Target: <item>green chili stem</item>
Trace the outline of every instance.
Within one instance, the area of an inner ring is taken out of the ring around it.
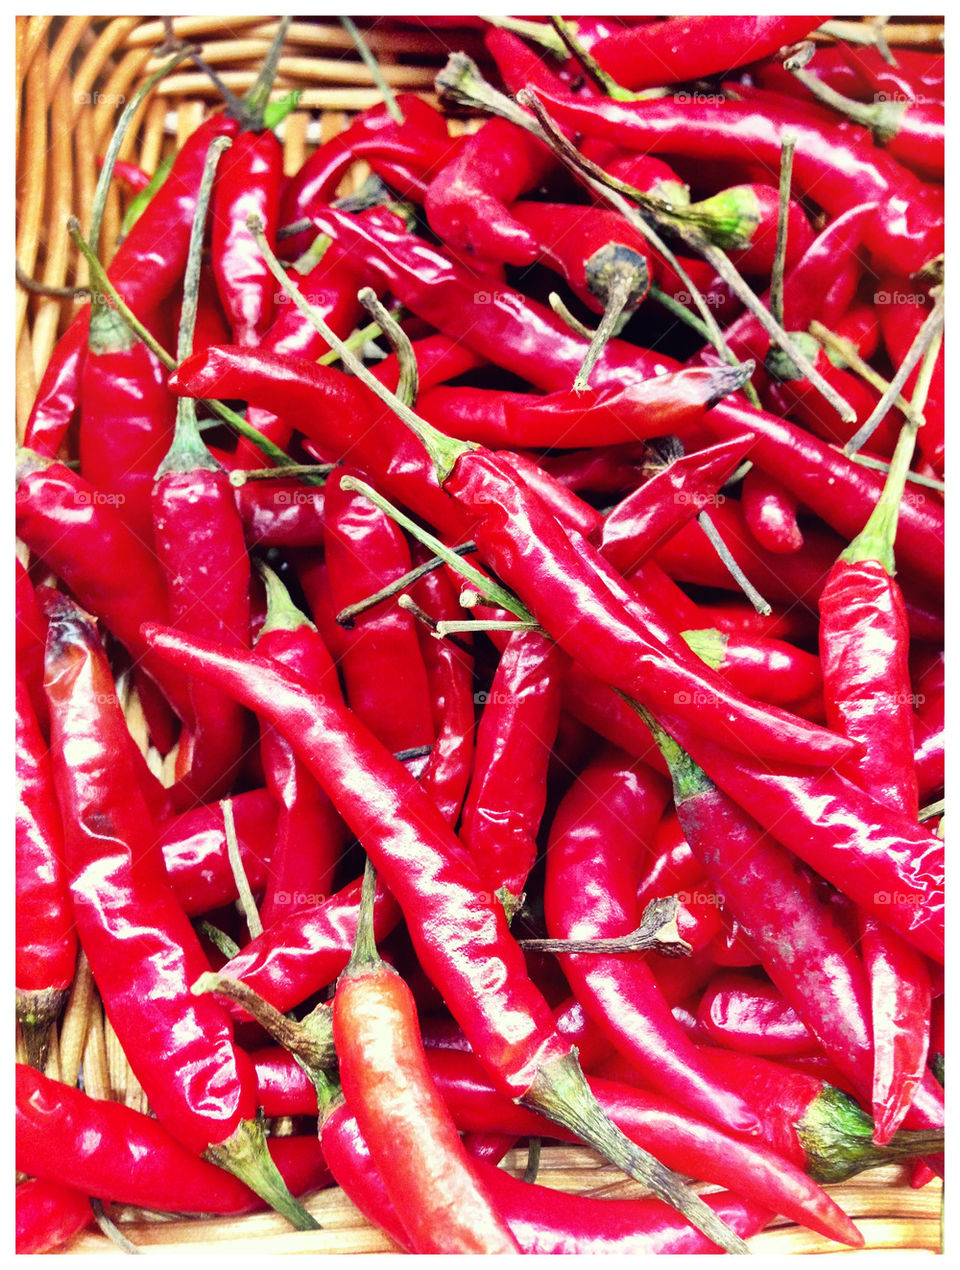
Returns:
[[[344,346],[352,351],[359,350],[368,342],[377,338],[383,334],[383,330],[377,322],[369,324],[353,333],[343,342]],[[336,349],[331,349],[317,360],[319,365],[327,366],[332,365],[340,360],[340,354]]]
[[[750,582],[724,542],[708,513],[701,511],[697,518],[698,523],[708,538],[726,568],[759,614],[769,616],[772,611],[771,607]]]
[[[238,489],[250,481],[281,479],[312,476],[325,477],[336,468],[336,464],[294,464],[279,467],[260,469],[236,469],[230,472],[230,484]]]
[[[594,331],[572,314],[557,292],[549,292],[548,301],[552,310],[572,330],[578,335],[588,340],[594,339]]]
[[[869,384],[882,394],[889,390],[889,381],[885,379],[861,358],[854,344],[850,341],[836,334],[817,320],[813,320],[808,329],[809,333],[822,343],[827,350],[839,355],[849,367],[857,373]],[[896,398],[894,405],[905,414],[909,414],[911,404],[901,395]]]
[[[379,299],[372,288],[364,287],[357,295],[358,300],[379,326],[397,357],[399,369],[399,375],[396,396],[406,406],[412,408],[417,400],[419,385],[419,376],[416,355],[409,338]]]
[[[638,95],[627,90],[602,68],[596,60],[583,46],[577,38],[571,26],[560,15],[550,15],[550,21],[568,51],[579,63],[587,74],[607,96],[615,100],[635,100]]]
[[[242,99],[244,117],[241,122],[246,130],[256,130],[263,127],[263,114],[270,97],[273,87],[283,46],[291,20],[289,15],[281,18],[276,32],[256,79]]]

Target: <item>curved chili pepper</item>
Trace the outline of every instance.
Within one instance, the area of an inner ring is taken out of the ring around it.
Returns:
[[[550,115],[565,128],[643,150],[709,158],[739,158],[745,154],[765,165],[771,173],[778,171],[783,136],[788,132],[797,138],[793,169],[796,188],[815,197],[833,217],[862,202],[876,202],[877,210],[865,225],[864,243],[881,266],[913,274],[942,251],[944,225],[941,195],[866,140],[813,122],[807,112],[785,104],[777,117],[752,102],[717,101],[705,106],[694,98],[691,102],[663,101],[586,103],[571,95],[540,91],[539,95]]]
[[[647,447],[641,441],[611,446],[605,446],[553,455],[540,455],[538,462],[549,475],[580,495],[585,491],[593,494],[620,494],[625,490],[634,488],[640,478]]]
[[[418,368],[419,392],[424,393],[440,384],[457,377],[484,364],[484,360],[461,343],[451,340],[440,334],[426,336],[413,342],[413,346]],[[392,391],[396,390],[400,372],[398,356],[393,352],[371,368],[375,377]]]
[[[607,752],[582,772],[561,805],[552,825],[548,849],[544,904],[548,933],[554,939],[590,939],[624,936],[638,928],[640,915],[636,905],[636,857],[659,822],[665,797],[662,779],[644,766],[616,752]],[[727,1093],[693,1047],[685,1042],[672,1020],[643,962],[631,954],[590,953],[561,954],[561,963],[579,1001],[611,1042],[640,1066],[661,1093],[671,1093],[703,1117],[740,1132],[749,1131],[752,1118],[749,1109]]]
[[[136,778],[129,759],[130,742],[105,657],[93,628],[65,597],[50,614],[45,685],[51,707],[53,775],[64,821],[64,842],[76,925],[110,1021],[159,1121],[184,1145],[246,1179],[272,1204],[306,1229],[313,1221],[290,1197],[265,1154],[263,1134],[255,1126],[255,1079],[249,1061],[233,1044],[229,1018],[213,1000],[191,996],[190,987],[208,965],[189,921],[166,883],[160,848],[151,841],[149,811],[136,794]],[[129,958],[117,957],[117,947],[129,948]]]
[[[422,632],[418,624],[421,650],[428,680],[436,738],[420,777],[420,785],[452,827],[457,824],[473,766],[475,720],[473,657],[449,640],[436,640],[431,633]],[[433,621],[454,620],[461,614],[457,592],[447,572],[433,569],[417,582],[410,593]],[[413,559],[421,563],[427,552],[419,544],[414,544]]]
[[[238,1214],[263,1208],[263,1201],[236,1178],[191,1154],[154,1119],[117,1102],[97,1099],[18,1064],[16,1071],[16,1140],[17,1168],[53,1182],[64,1182],[99,1198],[161,1211]],[[327,1185],[331,1180],[315,1135],[269,1139],[268,1149],[291,1192],[300,1195]]]
[[[684,631],[683,636],[688,645],[724,677],[744,691],[749,688],[758,699],[775,704],[788,706],[821,692],[823,680],[818,657],[780,640],[732,635],[709,629],[697,631]]]
[[[18,798],[16,821],[16,1011],[32,1063],[41,1067],[50,1026],[61,1012],[74,976],[77,944],[69,896],[62,827],[48,751],[35,716],[25,684],[18,673],[16,680],[16,763]]]
[[[839,92],[864,100],[874,99],[877,92],[884,92],[894,100],[944,100],[944,59],[942,55],[902,48],[896,50],[896,65],[889,64],[877,48],[854,46],[840,43],[834,46],[820,46],[807,68],[808,73]],[[810,101],[810,94],[803,84],[783,66],[782,60],[775,57],[750,69],[751,77],[764,88]]]
[[[18,1255],[46,1253],[59,1249],[94,1220],[89,1197],[73,1188],[41,1179],[31,1179],[17,1185],[15,1192],[16,1220],[16,1237],[15,1250]]]
[[[229,479],[203,445],[194,421],[180,407],[173,444],[158,471],[152,501],[156,554],[166,580],[170,619],[185,631],[208,631],[227,644],[246,647],[250,630],[250,567],[242,528]],[[206,685],[190,684],[189,744],[183,737],[177,761],[178,788],[180,801],[214,799],[230,788],[243,752],[244,714],[232,699]]]
[[[487,120],[458,150],[453,158],[433,178],[426,193],[425,208],[431,229],[456,248],[506,264],[530,265],[539,255],[538,237],[508,210],[521,194],[536,187],[557,162],[549,148],[513,123],[497,118]]]
[[[267,784],[280,807],[265,894],[260,910],[261,921],[266,928],[288,912],[322,903],[332,891],[335,870],[347,838],[345,828],[333,805],[285,741],[270,728],[261,734],[261,749]],[[262,567],[267,597],[267,614],[255,644],[262,654],[299,672],[315,692],[339,692],[336,670],[325,646],[306,617],[296,609],[276,575]]]
[[[754,465],[744,479],[741,489],[741,503],[746,524],[753,536],[760,545],[776,554],[788,554],[800,550],[804,544],[803,534],[797,522],[797,500],[782,484]]]
[[[706,507],[718,501],[718,491],[733,473],[750,448],[752,437],[746,436],[672,459],[654,472],[647,480],[606,515],[599,536],[594,534],[594,541],[608,562],[626,576],[652,556],[664,541]]]
[[[142,318],[152,314],[182,279],[207,150],[214,138],[235,136],[238,124],[222,115],[214,115],[193,132],[182,145],[169,176],[118,250],[108,270],[109,277],[134,312]],[[79,401],[81,370],[88,339],[90,312],[85,308],[73,321],[52,354],[37,393],[25,434],[25,445],[48,457],[57,454]]]
[[[200,915],[237,899],[236,881],[229,861],[223,808],[218,804],[201,806],[166,820],[158,834],[167,879],[184,911],[191,916]],[[277,830],[277,805],[267,789],[256,789],[230,798],[243,869],[252,891],[260,892],[266,883]]]
[[[944,698],[942,692],[925,704],[914,720],[914,730],[917,743],[914,755],[918,784],[919,801],[926,802],[943,790],[945,778]]]
[[[350,708],[390,751],[431,744],[435,737],[427,676],[411,614],[391,603],[386,602],[358,616],[344,635],[343,655],[338,659]],[[342,487],[339,470],[326,481],[324,502],[325,554],[332,602],[338,611],[375,592],[411,570],[410,553],[401,530],[366,499]]]
[[[79,457],[81,474],[106,501],[114,505],[147,548],[153,544],[153,527],[150,498],[155,472],[172,442],[177,400],[166,387],[166,373],[153,352],[132,333],[112,309],[98,304],[90,317],[90,345],[83,364],[80,383]],[[158,325],[148,319],[148,328]]]
[[[189,717],[189,697],[181,681],[156,662],[140,637],[139,625],[147,612],[168,620],[167,592],[153,552],[139,541],[111,503],[103,500],[89,484],[63,464],[22,451],[16,499],[18,536],[62,579],[85,609],[96,614],[125,646],[136,663],[154,679],[183,718]]]
[[[247,346],[258,344],[273,318],[275,283],[247,228],[247,216],[258,214],[273,242],[278,223],[280,184],[283,158],[281,145],[274,133],[269,129],[262,131],[241,131],[218,169],[212,205],[212,265],[221,301],[236,343]]]
[[[771,615],[760,615],[746,599],[740,602],[731,600],[725,603],[710,603],[697,606],[702,620],[711,628],[715,628],[726,634],[752,639],[772,638],[796,644],[802,643],[816,635],[816,621],[812,613],[795,605],[790,606],[773,604]]]
[[[450,435],[493,447],[516,448],[575,448],[586,445],[613,445],[668,434],[695,426],[703,414],[744,382],[740,372],[728,367],[717,367],[695,375],[689,371],[659,376],[639,384],[590,388],[582,392],[564,391],[542,396],[473,388],[435,387],[418,398],[418,410],[422,417]]]
[[[761,1057],[791,1056],[818,1049],[817,1042],[796,1011],[773,985],[751,976],[728,971],[713,980],[702,997],[697,1014],[698,1021],[715,1044],[740,1052]]]
[[[592,53],[600,65],[624,88],[638,89],[702,78],[761,58],[801,39],[827,19],[823,17],[739,17],[734,26],[726,17],[697,16],[672,18],[659,23],[649,23],[612,35],[593,46]]]
[[[537,858],[537,835],[546,805],[548,764],[559,724],[563,679],[568,659],[551,639],[534,632],[519,632],[511,637],[503,652],[488,693],[483,696],[484,707],[477,732],[474,767],[460,831],[475,860],[478,872],[502,898],[510,917]]]
[[[523,1253],[586,1255],[604,1254],[711,1253],[716,1246],[656,1199],[620,1200],[566,1194],[541,1186],[528,1184],[491,1165],[478,1160],[477,1170],[489,1189]],[[344,1106],[333,1113],[323,1126],[322,1141],[339,1185],[368,1220],[385,1231],[401,1249],[413,1249],[377,1170],[356,1121]],[[706,1196],[706,1202],[725,1223],[745,1238],[758,1232],[770,1219],[768,1210],[726,1192]]]
[[[420,1035],[413,996],[399,975],[378,956],[371,926],[376,881],[368,864],[353,954],[339,979],[333,1004],[332,1021],[341,1084],[348,1108],[356,1118],[391,1201],[399,1209],[411,1248],[418,1253],[506,1253],[519,1250],[474,1164],[461,1143],[454,1124],[430,1076]]]
[[[675,1193],[674,1178],[623,1141],[590,1096],[574,1057],[556,1029],[546,1001],[528,977],[521,952],[510,936],[500,902],[483,892],[470,861],[439,812],[412,779],[347,710],[330,698],[309,699],[297,677],[251,654],[239,655],[154,627],[144,634],[184,670],[213,677],[249,702],[291,740],[363,844],[403,909],[421,966],[442,993],[499,1088],[541,1110],[559,1124],[572,1118],[580,1135],[597,1144],[682,1211],[726,1248],[741,1248],[734,1235],[719,1229],[697,1201]]]

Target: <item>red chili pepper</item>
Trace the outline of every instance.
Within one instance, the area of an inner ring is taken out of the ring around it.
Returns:
[[[114,505],[147,548],[153,543],[153,530],[150,497],[156,470],[172,442],[177,400],[166,387],[166,372],[152,352],[128,329],[109,305],[96,304],[90,320],[90,346],[84,360],[80,384],[79,458],[81,474],[105,501]],[[160,322],[148,320],[146,324],[155,335]]]
[[[236,882],[228,857],[223,808],[218,803],[202,806],[167,820],[158,834],[167,879],[184,911],[192,917],[230,903],[237,898]],[[244,874],[254,892],[262,891],[267,880],[277,829],[277,806],[267,789],[256,789],[230,798]]]
[[[297,223],[331,201],[345,173],[360,160],[370,163],[386,180],[399,182],[399,191],[405,198],[416,192],[421,182],[447,161],[457,143],[449,136],[445,117],[416,94],[399,94],[397,101],[406,121],[399,126],[382,103],[357,115],[348,129],[327,141],[315,151],[286,186],[281,197],[279,223],[285,225]],[[285,241],[284,248],[296,256],[308,248],[312,235],[301,234]]]
[[[657,470],[604,518],[599,539],[594,535],[594,541],[610,564],[626,576],[652,556],[664,541],[708,506],[718,501],[718,491],[733,473],[750,448],[752,437],[746,436],[672,459]]]
[[[449,640],[438,640],[418,626],[421,650],[428,679],[436,739],[420,777],[420,784],[452,828],[457,824],[473,766],[475,718],[473,659],[466,651]],[[455,620],[461,615],[457,592],[447,572],[433,569],[413,586],[410,595],[434,621]],[[413,559],[421,563],[426,551],[415,543]]]
[[[592,53],[601,66],[624,88],[638,89],[702,78],[766,56],[783,46],[797,42],[827,19],[823,17],[795,17],[739,17],[733,27],[727,17],[700,16],[672,18],[660,23],[650,23],[612,35],[593,46]]]
[[[753,536],[760,545],[775,554],[790,554],[801,549],[804,543],[803,534],[797,522],[798,501],[782,484],[754,465],[745,477],[741,489],[741,502],[746,524]]]
[[[324,492],[322,488],[304,484],[295,478],[279,479],[248,481],[235,490],[237,509],[243,524],[244,534],[248,547],[302,547],[317,548],[323,544]],[[228,467],[227,459],[233,457],[212,451],[223,467]],[[251,409],[248,413],[248,421],[255,412]]]
[[[659,821],[665,798],[663,780],[642,765],[609,750],[579,775],[554,819],[549,840],[544,904],[548,934],[555,939],[591,939],[625,936],[640,926],[636,880],[638,853],[644,850]],[[640,1066],[661,1093],[669,1093],[703,1117],[740,1132],[749,1132],[753,1118],[747,1106],[732,1098],[676,1028],[642,960],[631,954],[590,953],[561,954],[561,963],[578,999],[609,1040]]]
[[[247,647],[250,631],[250,567],[242,528],[229,479],[203,445],[190,404],[181,403],[173,443],[158,471],[152,501],[156,554],[166,580],[170,619],[185,631],[208,631],[228,645]],[[181,803],[214,799],[229,790],[244,750],[245,715],[232,699],[207,685],[190,684],[189,744],[183,737],[176,764]]]
[[[261,750],[267,783],[280,807],[266,888],[259,915],[266,928],[289,912],[322,903],[333,891],[334,875],[348,834],[332,803],[294,753],[288,742],[270,728],[261,734]],[[310,684],[313,692],[340,692],[336,669],[324,644],[307,618],[294,606],[277,576],[262,566],[267,599],[266,619],[255,644],[262,654],[296,671]]]
[[[16,1239],[15,1250],[18,1255],[46,1253],[58,1250],[89,1224],[94,1219],[89,1198],[74,1188],[36,1178],[17,1184],[15,1194],[16,1216]]]
[[[218,169],[212,209],[212,264],[220,298],[236,343],[248,346],[258,344],[273,319],[275,283],[247,228],[247,219],[252,213],[260,216],[272,243],[279,223],[279,194],[283,160],[281,144],[270,129],[263,131],[243,131],[237,137]]]
[[[430,1075],[420,1035],[413,996],[399,975],[379,958],[371,927],[376,880],[368,864],[353,954],[339,979],[333,1005],[333,1031],[341,1083],[348,1110],[355,1116],[390,1199],[399,1211],[411,1250],[420,1254],[506,1253],[519,1250],[474,1164],[463,1147],[454,1124]]]
[[[80,1090],[54,1081],[27,1067],[16,1066],[16,1138],[17,1168],[53,1182],[65,1182],[99,1198],[160,1211],[238,1214],[262,1208],[264,1202],[240,1181],[187,1151],[153,1118],[113,1101],[94,1099]],[[328,1185],[331,1180],[315,1135],[269,1139],[269,1151],[290,1191],[298,1195]]]
[[[765,180],[726,188],[704,200],[677,208],[676,216],[683,223],[701,228],[713,242],[729,254],[738,269],[750,274],[769,276],[775,258],[778,228],[779,196],[777,188]],[[798,262],[815,238],[808,219],[798,203],[791,199],[787,206],[787,234],[784,260],[789,269]]]
[[[109,277],[136,315],[142,318],[154,312],[182,279],[205,159],[210,143],[217,137],[236,135],[237,123],[221,114],[207,119],[184,143],[165,182],[119,248],[108,270]],[[90,313],[85,308],[73,321],[51,356],[37,393],[25,434],[25,445],[48,457],[57,454],[79,401],[81,369],[87,344]]]
[[[622,494],[625,490],[634,489],[641,478],[647,447],[641,441],[611,446],[601,446],[558,454],[541,455],[538,460],[541,467],[553,478],[577,493],[605,494]]]
[[[726,366],[654,377],[642,383],[588,389],[583,392],[563,391],[543,396],[475,388],[435,387],[418,399],[419,414],[441,430],[459,438],[498,448],[576,448],[586,445],[614,445],[694,428],[705,412],[743,383],[742,373]]]
[[[208,967],[194,931],[167,884],[159,846],[151,841],[151,819],[145,804],[136,796],[136,777],[128,756],[132,746],[107,663],[95,632],[79,610],[64,598],[49,613],[46,688],[51,708],[53,778],[64,821],[64,841],[75,921],[108,1017],[159,1121],[185,1146],[241,1176],[303,1229],[313,1222],[291,1199],[266,1157],[262,1132],[255,1124],[255,1079],[247,1057],[234,1046],[229,1018],[212,999],[192,996],[189,988]],[[117,955],[118,946],[128,948],[135,962]]]
[[[879,49],[840,44],[832,46],[819,46],[816,55],[807,68],[808,72],[839,92],[867,101],[875,98],[878,90],[893,100],[943,100],[945,58],[940,54],[897,48],[895,65],[888,63]],[[810,102],[810,92],[783,66],[782,59],[773,58],[750,69],[751,76],[765,88]]]
[[[790,706],[822,692],[823,679],[818,657],[780,640],[726,634],[715,629],[682,632],[684,639],[693,650],[727,680],[743,691],[749,690],[760,700],[779,705]]]
[[[476,755],[460,833],[470,850],[480,874],[503,900],[509,917],[519,900],[538,855],[537,836],[547,799],[547,770],[559,723],[563,680],[568,660],[554,642],[535,632],[519,632],[511,637],[502,654],[489,691],[482,699],[484,707],[477,733]]]
[[[41,1067],[50,1026],[62,1011],[74,974],[78,946],[69,897],[62,828],[48,751],[35,716],[25,684],[18,673],[16,683],[16,768],[18,795],[16,823],[16,1002],[18,1018],[32,1063]]]
[[[663,720],[666,729],[721,788],[783,844],[862,907],[900,932],[910,943],[938,962],[943,957],[943,842],[904,814],[890,810],[834,770],[813,774],[794,768],[775,770],[747,757],[732,759],[721,745],[695,734],[691,727]]]
[[[461,343],[449,339],[443,335],[438,334],[427,336],[413,342],[418,371],[420,393],[425,393],[430,389],[457,377],[484,364],[484,360]],[[399,361],[396,353],[392,353],[371,368],[375,377],[392,391],[396,390],[399,379]]]
[[[539,238],[507,210],[519,196],[537,186],[557,162],[550,149],[516,125],[496,117],[489,120],[459,148],[455,156],[433,178],[426,193],[425,208],[431,229],[441,238],[459,249],[508,264],[526,266],[538,258]]]
[[[793,170],[797,191],[812,194],[832,217],[864,202],[875,202],[878,207],[865,226],[865,243],[879,265],[913,274],[943,250],[942,196],[863,138],[813,123],[806,112],[786,103],[778,116],[752,102],[712,101],[708,106],[698,101],[584,102],[570,94],[538,93],[550,115],[565,128],[643,150],[709,158],[738,158],[746,154],[764,164],[771,173],[778,172],[783,135],[789,132],[797,138]]]
[[[843,768],[856,782],[890,808],[916,818],[919,806],[914,751],[912,696],[908,656],[910,639],[905,609],[899,587],[893,578],[893,539],[909,454],[899,442],[887,486],[866,528],[844,551],[831,572],[820,600],[820,643],[827,716],[834,728],[865,743],[865,754]],[[929,976],[923,958],[873,917],[862,922],[863,956],[871,979],[876,1050],[873,1097],[877,1142],[887,1142],[908,1111],[926,1067],[931,1001]]]
[[[412,616],[388,600],[356,617],[344,635],[344,653],[338,658],[350,707],[389,751],[398,751],[434,742],[433,720],[427,676]],[[411,570],[410,553],[401,530],[366,499],[341,487],[341,471],[336,471],[327,480],[324,503],[325,552],[332,602],[338,611],[374,593]]]
[[[773,985],[751,975],[726,971],[712,981],[700,1002],[698,1020],[714,1043],[732,1050],[761,1057],[789,1056],[815,1050],[818,1043],[796,1011]]]
[[[862,359],[869,361],[877,352],[881,339],[880,320],[876,306],[855,299],[846,312],[834,325],[835,333],[852,344]],[[839,353],[832,351],[832,355],[841,365],[845,364]]]
[[[758,613],[747,600],[739,601],[698,605],[702,621],[726,634],[749,638],[773,638],[797,644],[816,637],[816,619],[812,613],[795,605],[788,606],[773,604],[771,615],[765,616]]]
[[[185,688],[149,651],[140,637],[139,624],[149,612],[166,621],[168,614],[166,589],[153,552],[139,541],[113,505],[103,500],[89,484],[63,464],[22,451],[18,474],[17,503],[17,534],[69,588],[71,592],[88,611],[96,614],[127,649],[136,664],[154,678],[182,717],[188,717],[189,699]]]
[[[648,1199],[633,1200],[601,1199],[568,1194],[514,1179],[502,1170],[478,1161],[477,1168],[524,1253],[586,1255],[607,1254],[710,1253],[717,1247],[659,1201]],[[339,1184],[368,1220],[385,1231],[401,1249],[412,1249],[409,1239],[378,1173],[356,1122],[343,1106],[324,1123],[322,1140]],[[723,1192],[705,1197],[708,1204],[736,1233],[748,1237],[767,1225],[770,1213],[761,1207]]]

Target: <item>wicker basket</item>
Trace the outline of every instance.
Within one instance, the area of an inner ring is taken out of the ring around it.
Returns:
[[[71,212],[88,222],[97,173],[96,157],[104,152],[120,104],[157,65],[150,53],[165,37],[159,18],[17,17],[17,258],[24,272],[53,287],[84,283],[86,267],[74,257],[65,226]],[[324,1229],[300,1234],[271,1212],[230,1219],[175,1219],[119,1208],[112,1213],[132,1242],[149,1252],[304,1253],[348,1254],[396,1252],[393,1242],[363,1219],[340,1189],[330,1187],[305,1201]],[[302,19],[292,23],[277,76],[276,94],[305,87],[299,108],[282,127],[286,172],[293,174],[316,145],[344,129],[352,113],[377,103],[379,95],[344,29],[333,19]],[[47,1074],[75,1086],[82,1065],[85,1090],[145,1110],[145,1098],[101,1009],[86,961],[82,956],[69,1003],[50,1050]],[[941,1250],[941,1190],[939,1183],[912,1191],[906,1170],[890,1166],[830,1189],[862,1231],[868,1249]],[[149,171],[199,124],[216,95],[208,79],[191,69],[172,74],[154,90],[129,132],[120,155]],[[359,19],[369,43],[392,86],[431,95],[434,76],[452,49],[463,48],[483,64],[483,46],[476,31],[431,31],[382,19]],[[248,15],[174,18],[174,34],[196,42],[230,88],[239,95],[250,85],[276,28],[276,18]],[[18,285],[16,300],[16,418],[20,437],[53,345],[75,311],[76,302],[35,295]],[[540,1182],[570,1192],[622,1197],[641,1195],[641,1189],[586,1148],[550,1147],[542,1151]],[[840,1246],[780,1219],[750,1243],[756,1253],[836,1253]],[[914,19],[887,24],[886,37],[892,45],[941,48],[942,21]],[[69,1243],[69,1253],[120,1253],[120,1249],[92,1228]],[[125,209],[114,192],[107,203],[102,242],[108,259]],[[349,193],[366,179],[362,163],[349,172],[339,193]],[[527,1160],[523,1150],[509,1153],[505,1166],[521,1174]]]

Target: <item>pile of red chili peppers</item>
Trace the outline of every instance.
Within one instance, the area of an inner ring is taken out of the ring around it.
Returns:
[[[302,1230],[317,1226],[301,1198],[334,1183],[403,1250],[415,1253],[737,1253],[777,1215],[855,1249],[863,1235],[823,1187],[880,1164],[903,1163],[916,1187],[943,1173],[944,663],[943,55],[808,39],[827,17],[467,19],[485,32],[487,70],[455,55],[437,82],[442,105],[473,108],[473,127],[413,95],[387,96],[290,174],[267,102],[285,25],[253,90],[208,117],[157,176],[104,158],[100,192],[115,178],[138,207],[105,272],[74,221],[71,232],[93,271],[92,293],[54,350],[18,453],[17,482],[17,1251],[53,1251],[91,1223],[91,1204],[236,1215],[269,1203]],[[152,1116],[60,1082],[55,1041],[82,956]],[[650,1189],[650,1199],[563,1196],[536,1183],[540,1141],[587,1142]],[[336,198],[344,176],[361,160],[373,174],[358,197]],[[496,1166],[518,1145],[529,1159],[524,1181]]]

